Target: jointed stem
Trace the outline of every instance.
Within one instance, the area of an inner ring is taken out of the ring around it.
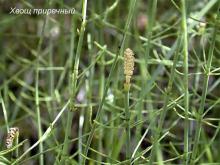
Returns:
[[[208,59],[207,64],[205,68],[206,70],[205,77],[203,85],[203,91],[202,95],[199,109],[198,114],[198,122],[196,126],[196,131],[195,135],[193,148],[192,152],[191,163],[189,164],[193,164],[195,163],[194,160],[195,160],[197,155],[198,145],[199,140],[202,127],[202,117],[205,105],[205,103],[208,87],[209,77],[211,66],[212,61],[213,53],[215,47],[215,43],[217,31],[217,19],[219,18],[219,14],[220,12],[218,12],[217,18],[216,18],[214,30],[212,36],[212,42],[211,42],[209,51],[208,55]],[[219,1],[219,5],[220,7],[220,3]]]
[[[79,40],[78,42],[77,49],[76,53],[74,66],[73,68],[71,89],[71,97],[70,108],[68,112],[67,125],[65,133],[64,146],[63,148],[61,162],[65,161],[64,160],[65,155],[67,154],[68,150],[69,143],[68,143],[71,132],[72,121],[73,117],[73,113],[72,111],[74,107],[75,101],[74,102],[75,98],[77,85],[78,72],[80,57],[81,52],[83,43],[83,39],[85,30],[86,22],[86,14],[87,4],[87,0],[84,0],[83,3],[83,8],[82,13],[83,17],[83,21],[81,25],[80,32]]]
[[[186,165],[188,164],[188,160],[189,144],[188,133],[189,135],[189,123],[188,119],[189,101],[188,83],[188,33],[187,29],[186,6],[186,0],[182,0],[182,21],[183,39],[183,53],[184,59],[183,63],[184,67],[184,103],[185,113],[184,136],[184,160]]]
[[[129,104],[129,89],[127,90],[125,90],[125,101],[124,99],[125,103],[125,117],[126,123],[125,123],[126,139],[126,159],[129,159],[131,155],[130,152],[131,154],[130,143],[130,122],[129,124],[130,119]]]
[[[106,82],[106,84],[101,102],[99,105],[95,119],[95,121],[99,121],[100,117],[100,115],[102,108],[104,104],[108,89],[110,85],[110,82],[112,78],[114,69],[115,69],[118,59],[119,55],[121,55],[123,54],[124,46],[127,34],[131,21],[134,11],[136,3],[136,0],[131,0],[130,2],[128,18],[126,22],[125,28],[124,31],[125,33],[122,42],[120,46],[121,46],[119,51],[116,55],[114,59],[114,61],[111,68],[108,78]],[[94,122],[91,129],[90,134],[87,141],[86,147],[84,151],[84,156],[87,157],[88,151],[91,144],[92,139],[94,135],[95,131],[97,125],[96,122]],[[87,163],[86,162],[84,157],[83,164]]]

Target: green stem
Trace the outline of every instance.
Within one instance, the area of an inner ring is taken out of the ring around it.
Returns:
[[[205,76],[203,86],[203,91],[199,108],[198,115],[197,123],[196,127],[196,131],[194,139],[194,143],[192,152],[192,156],[190,162],[190,164],[194,164],[196,162],[194,162],[196,158],[198,150],[198,145],[201,132],[202,124],[202,118],[204,110],[206,98],[208,88],[209,76],[212,62],[213,54],[215,46],[215,42],[217,33],[217,21],[219,17],[219,13],[220,13],[219,11],[217,17],[215,20],[215,25],[214,30],[212,36],[212,42],[211,42],[209,51],[208,55],[208,59],[207,64],[205,68]],[[220,2],[219,5],[220,7]]]
[[[37,56],[35,68],[35,102],[37,117],[38,134],[38,135],[39,140],[42,136],[41,119],[39,103],[39,64],[41,48],[43,42],[44,32],[47,20],[47,16],[44,21],[42,29],[41,36],[39,40],[37,51]],[[39,164],[42,165],[44,164],[44,159],[43,154],[41,154],[40,157]],[[39,152],[41,153],[43,153],[43,144],[41,141],[39,144]]]
[[[107,91],[109,87],[110,83],[110,80],[113,74],[113,71],[116,65],[118,57],[118,52],[115,58],[114,62],[111,68],[109,76],[107,80],[103,96],[97,112],[95,120],[96,121],[99,121],[100,115],[101,110],[105,100],[106,94],[107,96]],[[92,125],[92,127],[88,138],[86,147],[83,154],[84,156],[83,163],[81,164],[85,164],[85,157],[87,157],[89,147],[90,147],[91,142],[94,135],[97,124],[96,126],[96,122],[94,122]]]
[[[84,34],[86,25],[86,16],[87,4],[87,0],[84,0],[83,3],[83,9],[82,11],[83,19],[80,30],[80,34],[78,43],[77,48],[75,59],[74,67],[73,68],[72,78],[71,93],[71,98],[70,107],[68,113],[66,130],[65,131],[65,135],[64,144],[62,152],[61,163],[64,162],[66,154],[67,154],[69,146],[69,138],[71,134],[71,129],[73,116],[73,112],[75,101],[74,103],[75,98],[77,85],[78,73],[79,64],[81,51],[82,50]]]
[[[19,131],[18,133],[17,131],[16,135],[15,139],[16,137],[15,142],[15,146],[17,146],[19,142]],[[18,158],[19,152],[19,147],[17,147],[15,151],[15,157]]]
[[[57,115],[56,117],[50,125],[45,132],[37,142],[36,142],[30,147],[26,150],[25,151],[20,157],[16,159],[16,161],[11,164],[14,165],[15,165],[15,164],[20,162],[30,151],[36,147],[41,143],[44,141],[50,136],[53,129],[55,125],[59,119],[65,111],[66,110],[68,105],[69,105],[70,101],[68,101],[63,107]]]
[[[151,155],[152,156],[154,155],[156,151],[159,146],[159,140],[162,130],[165,119],[167,113],[168,107],[168,105],[170,98],[172,90],[173,83],[174,81],[175,71],[179,55],[180,41],[180,39],[178,39],[177,46],[177,50],[174,56],[173,65],[172,69],[171,70],[171,76],[168,83],[167,89],[165,91],[165,100],[162,112],[159,119],[157,131],[155,133],[155,138],[154,142],[152,146]]]
[[[104,66],[105,61],[105,57],[103,55],[100,59],[100,70],[99,74],[100,72],[100,77],[98,81],[99,81],[99,98],[101,99],[103,97],[105,86],[105,64]],[[104,128],[100,128],[99,132],[98,135],[99,133],[98,144],[98,150],[99,152],[103,152],[103,147],[104,147],[102,142],[103,140],[104,134],[103,132],[105,131]],[[105,28],[101,27],[100,29],[100,33],[98,33],[99,42],[103,44],[104,42],[104,33],[103,29]],[[104,1],[100,0],[102,1],[99,1],[98,8],[99,11],[102,11],[103,7]],[[97,156],[97,160],[100,162],[102,162],[102,157],[99,153]],[[100,114],[100,119],[102,120],[101,122],[103,121],[104,115],[103,117],[103,113]],[[103,21],[104,19],[105,21],[107,17],[107,13],[105,13]],[[108,11],[108,9],[105,10]],[[110,141],[109,143],[111,143]],[[108,147],[107,145],[106,147]]]
[[[39,83],[38,85],[39,79],[39,72],[38,70],[39,62],[37,59],[36,71],[35,86],[35,100],[36,108],[37,116],[38,132],[38,138],[41,138],[42,134],[41,122],[41,118],[39,104]],[[43,146],[42,141],[39,145],[39,152],[42,153],[43,151]],[[40,165],[43,165],[43,155],[44,154],[40,155]]]
[[[188,160],[189,144],[189,119],[188,121],[189,100],[188,82],[188,35],[187,26],[186,9],[186,0],[181,0],[182,6],[182,21],[183,39],[183,53],[184,59],[183,63],[184,67],[184,102],[185,114],[184,131],[184,161],[186,165],[188,164]]]
[[[130,145],[130,119],[129,104],[129,89],[126,90],[125,88],[125,97],[124,101],[125,107],[125,119],[126,123],[125,123],[126,139],[126,159],[130,159],[131,152]]]
[[[124,46],[127,35],[127,34],[131,21],[134,11],[136,4],[136,0],[130,0],[129,12],[125,27],[124,31],[124,35],[119,52],[119,53],[116,54],[114,61],[112,65],[108,79],[107,78],[106,84],[101,102],[99,105],[95,119],[95,121],[99,121],[100,117],[100,115],[103,105],[104,104],[108,89],[110,85],[110,82],[114,73],[115,72],[113,72],[116,66],[118,59],[119,55],[121,55],[123,54]],[[97,126],[96,122],[94,122],[91,129],[87,142],[86,147],[84,151],[84,157],[83,164],[87,163],[86,162],[85,157],[87,157],[88,151],[91,144],[91,142],[95,132],[95,130]]]
[[[1,90],[0,92],[0,101],[2,105],[3,114],[4,114],[5,123],[7,130],[7,132],[9,132],[9,128],[8,119],[7,111],[5,106],[4,101],[1,94]]]
[[[152,0],[154,1],[150,1],[149,8],[148,8],[149,10],[148,11],[149,25],[147,33],[148,40],[147,43],[146,53],[146,57],[144,57],[144,61],[146,68],[145,66],[146,70],[146,73],[143,74],[147,74],[144,76],[147,77],[148,72],[148,68],[147,61],[149,58],[149,56],[151,48],[151,42],[153,27],[155,22],[155,18],[157,6],[157,0]],[[155,154],[154,150],[151,150],[150,159],[149,163],[150,165],[153,164],[154,158],[154,154]],[[150,121],[152,117],[154,121],[154,118],[151,113],[150,116]],[[142,86],[143,89],[146,84],[147,83],[143,83],[142,85],[143,87]],[[147,82],[147,78],[144,78],[144,82]],[[153,125],[152,127],[154,131],[155,127],[155,126]],[[141,101],[143,101],[141,100],[145,98],[144,97],[140,100]],[[148,98],[151,96],[147,95]],[[144,90],[141,91],[145,92]],[[144,96],[143,94],[140,95]],[[152,132],[154,132],[153,130]]]

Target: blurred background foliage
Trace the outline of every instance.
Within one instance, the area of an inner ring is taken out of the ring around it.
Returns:
[[[39,85],[40,107],[43,132],[47,129],[64,104],[70,97],[70,87],[72,68],[75,59],[69,56],[72,50],[75,55],[82,18],[81,14],[82,2],[77,0],[73,1],[67,0],[60,1],[56,0],[42,1],[10,0],[12,1],[0,0],[0,93],[8,115],[9,126],[16,126],[20,128],[20,141],[28,139],[18,152],[23,152],[38,140],[35,100],[35,65],[44,20],[46,24],[44,28],[43,41],[40,52]],[[172,92],[169,96],[169,107],[162,133],[169,132],[162,140],[160,152],[164,160],[168,160],[172,164],[178,164],[182,162],[181,154],[183,150],[184,111],[183,104],[183,58],[181,50],[171,53],[174,45],[182,33],[181,28],[180,0],[158,0],[155,22],[152,30],[151,49],[147,61],[148,67],[146,72],[148,81],[152,81],[141,105],[141,113],[137,105],[142,89],[143,81],[145,77],[142,65],[146,54],[147,40],[149,1],[145,0],[138,0],[136,6],[126,46],[134,50],[136,60],[135,71],[132,83],[130,100],[131,104],[131,145],[133,150],[153,118],[157,124],[158,117],[154,119],[154,115],[159,116],[164,104],[165,92],[170,77],[174,54],[179,54]],[[76,107],[74,114],[71,139],[77,138],[79,134],[79,117],[81,112],[84,119],[83,135],[89,132],[90,125],[98,107],[104,86],[110,70],[113,59],[119,48],[124,34],[123,30],[128,13],[129,1],[125,0],[110,0],[106,1],[100,0],[88,1],[87,24],[82,49],[79,70],[79,79],[77,87]],[[195,132],[195,121],[203,90],[204,70],[207,61],[214,21],[217,14],[217,1],[211,0],[189,0],[187,6],[187,16],[189,47],[189,64],[190,122],[190,146]],[[95,160],[111,162],[110,158],[121,161],[125,159],[123,121],[123,86],[124,80],[121,57],[120,57],[109,89],[101,119],[100,131],[96,133],[91,147],[108,156],[102,156],[98,153],[92,152],[88,155]],[[220,62],[219,57],[220,35],[218,26],[218,31],[216,37],[216,42],[211,69],[212,73],[209,79],[208,90],[204,110],[204,118],[199,146],[199,153],[205,153],[198,161],[204,163],[220,162],[219,153],[219,120],[220,116],[219,109],[220,84],[219,70]],[[65,113],[56,125],[51,137],[44,142],[45,158],[45,164],[54,163],[61,149],[64,138],[67,114]],[[9,14],[13,7],[20,9],[45,9],[49,8],[60,9],[76,9],[74,14],[27,15],[23,14]],[[0,137],[2,141],[0,145],[1,150],[5,149],[6,125],[2,109],[0,115]],[[78,160],[79,145],[76,140],[70,144],[70,163],[75,164]],[[152,132],[150,131],[141,144],[140,151],[144,150],[152,144]],[[26,164],[36,164],[38,149],[34,148],[26,158],[34,157],[29,160],[25,161]],[[97,59],[106,44],[107,51]],[[147,162],[144,158],[139,158],[139,164]],[[71,42],[75,43],[73,51],[70,46]],[[147,158],[150,152],[146,152],[143,156]],[[207,145],[215,135],[211,145]],[[90,160],[91,164],[96,162]],[[84,144],[87,139],[83,139]]]

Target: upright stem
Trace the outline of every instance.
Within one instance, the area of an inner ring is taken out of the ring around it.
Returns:
[[[42,42],[43,44],[44,31],[47,20],[47,16],[44,21],[42,29],[41,36],[39,40],[37,51],[37,56],[35,68],[35,102],[37,117],[38,134],[38,138],[39,140],[42,136],[41,119],[39,103],[39,63],[41,48]],[[40,156],[40,160],[39,164],[42,165],[44,164],[43,159],[44,161],[43,153],[42,155],[43,151],[43,144],[41,141],[39,144],[39,152],[41,153]]]
[[[188,138],[189,130],[188,109],[189,111],[189,100],[188,83],[188,38],[187,29],[186,6],[186,0],[181,0],[182,4],[182,21],[183,39],[183,53],[184,59],[183,63],[184,67],[184,101],[185,115],[184,132],[184,160],[186,165],[188,164],[189,142]]]
[[[160,117],[158,123],[158,128],[156,129],[154,141],[151,151],[151,156],[153,157],[160,143],[159,144],[159,140],[162,130],[165,119],[167,113],[168,107],[169,102],[171,93],[172,92],[172,88],[174,80],[175,72],[176,67],[179,55],[180,41],[180,39],[178,39],[177,48],[177,50],[174,56],[172,69],[171,70],[171,75],[168,84],[167,89],[165,91],[165,99],[163,109],[160,115]]]
[[[80,34],[78,43],[77,48],[75,59],[74,67],[73,68],[71,88],[71,98],[70,107],[68,112],[67,123],[67,127],[66,127],[64,143],[62,154],[61,162],[63,162],[68,151],[69,142],[69,138],[71,134],[71,129],[73,116],[73,112],[75,101],[74,102],[75,98],[77,85],[78,72],[80,57],[83,44],[84,32],[85,32],[86,20],[86,14],[87,4],[87,0],[84,0],[83,3],[83,8],[82,13],[83,19],[80,30]]]
[[[107,78],[106,84],[103,95],[101,101],[101,103],[99,105],[95,119],[97,121],[99,121],[100,117],[100,115],[103,105],[105,101],[105,98],[107,94],[108,89],[110,85],[110,82],[112,78],[114,69],[115,69],[118,60],[118,56],[123,54],[124,46],[127,34],[131,21],[134,11],[136,3],[136,0],[131,0],[130,2],[128,18],[126,22],[125,28],[124,31],[124,35],[119,52],[119,53],[116,54],[114,61],[112,65],[108,79]],[[94,122],[91,129],[87,142],[86,147],[84,151],[84,156],[87,157],[88,151],[91,144],[91,142],[95,132],[95,130],[97,126],[96,122]],[[84,159],[83,164],[87,163],[86,162],[84,157]]]
[[[125,123],[126,139],[126,159],[130,159],[130,154],[131,156],[130,151],[131,153],[130,144],[130,124],[129,120],[130,122],[130,118],[129,103],[129,89],[125,89],[125,97],[124,101],[125,105],[125,117],[126,123]]]
[[[196,127],[196,131],[194,139],[194,143],[193,147],[191,161],[190,159],[190,164],[195,164],[194,160],[196,159],[198,147],[198,144],[201,132],[202,124],[202,118],[204,110],[206,97],[208,88],[209,76],[212,62],[213,54],[215,46],[215,43],[217,31],[217,21],[219,17],[220,13],[219,11],[217,17],[215,21],[215,25],[214,30],[212,36],[212,41],[210,45],[210,48],[208,54],[208,59],[207,64],[205,68],[205,76],[203,86],[203,91],[199,108],[198,114],[198,118]],[[219,3],[219,8],[220,6],[220,1]]]
[[[9,126],[8,119],[7,110],[6,110],[3,98],[1,94],[1,90],[0,92],[0,103],[2,104],[2,108],[5,121],[6,129],[7,127],[7,132],[9,132]]]
[[[153,0],[151,1],[150,1],[148,13],[149,23],[149,25],[147,33],[148,41],[147,40],[146,56],[144,58],[144,62],[146,70],[145,74],[147,74],[148,74],[147,69],[148,71],[147,61],[149,58],[149,56],[151,48],[151,42],[153,27],[155,22],[155,18],[157,6],[157,0]],[[150,165],[153,164],[155,152],[154,148],[156,147],[153,147],[152,151],[151,149],[150,159],[149,163]],[[145,88],[143,87],[148,85],[146,83],[148,79],[147,76],[147,75],[145,75],[144,79],[144,83],[142,84],[142,88]],[[141,96],[144,96],[145,91],[143,90],[142,89]],[[152,116],[153,118],[153,120],[155,120],[153,116],[151,115],[153,114],[150,114],[149,120],[151,117]],[[155,127],[155,126],[152,126],[154,131]],[[141,101],[143,101],[141,100],[145,98],[144,97],[140,100]],[[154,132],[153,130],[152,132]],[[150,128],[150,125],[149,126]],[[154,142],[153,143],[154,145]]]
[[[99,74],[100,72],[99,85],[99,98],[101,99],[103,97],[105,86],[105,64],[104,66],[105,60],[105,56],[102,56],[100,60],[100,70]],[[98,143],[98,147],[97,147],[99,152],[103,152],[103,141],[102,143],[104,135],[103,131],[104,132],[105,131],[104,128],[100,128],[99,132],[98,135],[99,133]],[[105,28],[101,27],[100,30],[100,32],[97,37],[99,38],[99,42],[103,44],[104,42],[104,33],[103,29]],[[104,1],[100,0],[102,1],[99,1],[98,8],[99,12],[102,11],[103,7]],[[102,162],[102,157],[99,153],[97,156],[97,160],[100,162]],[[100,115],[101,122],[102,122],[104,117],[102,112]],[[107,17],[107,13],[105,13],[103,21],[106,21]],[[109,144],[111,143],[110,141]],[[106,11],[108,11],[107,9]],[[107,145],[106,147],[108,147]]]
[[[35,101],[37,114],[37,118],[38,132],[38,138],[40,139],[42,135],[41,120],[40,112],[39,103],[39,83],[38,85],[39,79],[39,69],[38,71],[39,65],[39,60],[37,60],[36,69],[35,87]],[[42,141],[39,145],[39,152],[42,153],[43,151],[43,146]],[[43,165],[43,154],[41,154],[40,157],[40,165]],[[37,57],[38,59],[40,58],[38,57]],[[39,56],[38,54],[37,56]]]

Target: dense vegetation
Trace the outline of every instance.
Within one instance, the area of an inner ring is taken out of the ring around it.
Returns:
[[[0,101],[1,105],[0,118],[1,129],[0,134],[1,141],[0,148],[0,164],[91,164],[193,164],[220,164],[220,112],[220,76],[220,19],[219,0],[92,0],[71,1],[67,0],[28,1],[24,0],[12,1],[0,0]],[[56,13],[37,12],[33,9],[56,9]],[[33,13],[26,13],[12,12],[14,8],[20,11],[25,8]],[[70,10],[75,13],[66,12]]]

